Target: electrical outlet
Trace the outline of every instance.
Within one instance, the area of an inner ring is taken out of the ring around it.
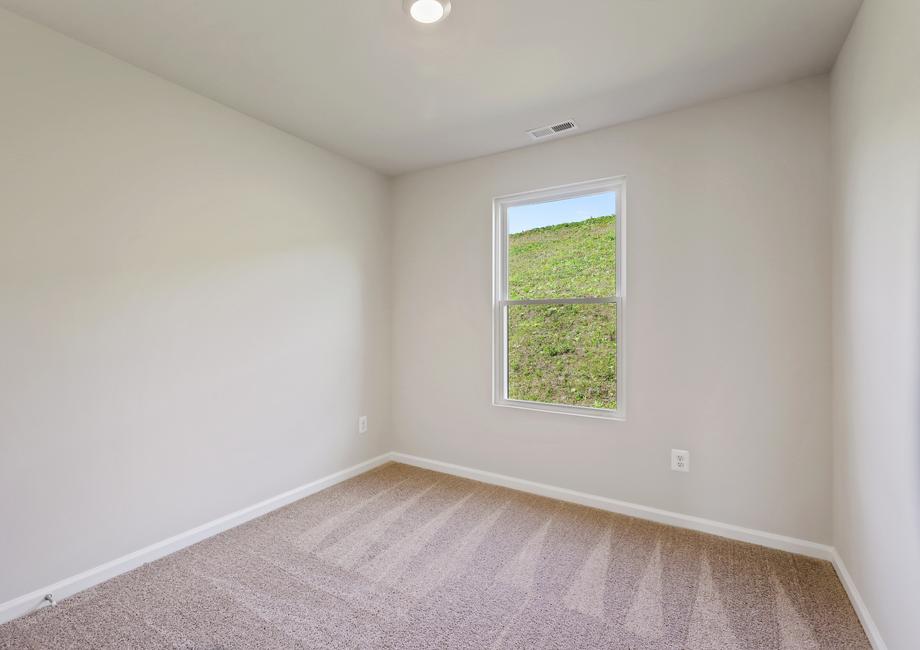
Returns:
[[[362,434],[367,433],[368,429],[368,420],[367,416],[360,416],[358,420],[358,432]]]
[[[690,472],[689,461],[689,451],[685,450],[671,449],[671,470],[675,471],[686,472]]]

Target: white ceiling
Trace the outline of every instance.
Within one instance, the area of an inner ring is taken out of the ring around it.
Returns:
[[[861,0],[455,0],[448,20],[433,26],[416,25],[403,13],[401,0],[0,0],[0,5],[307,140],[391,174],[529,145],[526,129],[572,118],[585,131],[739,92],[827,71],[833,63]]]

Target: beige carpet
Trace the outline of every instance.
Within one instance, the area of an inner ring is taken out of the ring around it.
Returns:
[[[0,648],[529,648],[856,649],[870,647],[830,563],[576,506],[401,465],[389,464],[122,576],[0,628]]]

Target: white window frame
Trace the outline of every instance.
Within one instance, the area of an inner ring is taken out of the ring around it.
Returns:
[[[498,406],[614,420],[626,420],[625,318],[626,258],[625,253],[626,213],[626,178],[621,176],[571,184],[498,197],[493,201],[493,405]],[[616,305],[617,325],[617,409],[610,409],[509,399],[507,395],[507,306],[512,305],[541,304],[612,304]],[[616,199],[616,250],[616,295],[607,297],[512,300],[508,299],[508,208],[590,195],[614,191]]]

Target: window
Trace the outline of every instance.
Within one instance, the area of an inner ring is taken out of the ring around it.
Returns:
[[[499,198],[494,201],[495,248],[494,253],[493,404],[613,419],[624,419],[623,354],[624,275],[623,271],[624,205],[625,182],[622,178],[583,183]]]

